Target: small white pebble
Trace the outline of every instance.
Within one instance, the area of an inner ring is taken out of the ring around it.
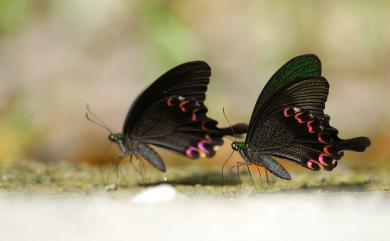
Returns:
[[[177,194],[177,193],[173,186],[166,184],[162,184],[157,186],[149,188],[141,192],[134,196],[131,200],[132,203],[148,203],[153,204],[151,203],[167,202],[172,201]]]

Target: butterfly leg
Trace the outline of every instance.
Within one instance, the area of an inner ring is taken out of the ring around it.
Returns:
[[[237,162],[236,165],[238,171],[239,171],[239,167],[242,166],[246,166],[248,171],[249,177],[250,175],[251,182],[256,192],[257,191],[258,191],[254,181],[253,176],[250,169],[250,165],[251,166],[256,164],[245,162]]]
[[[264,191],[265,189],[265,192],[267,187],[264,187],[264,182],[263,181],[261,172],[260,167],[263,167],[259,165],[255,165],[257,169],[258,175],[259,173],[259,178],[261,185]]]
[[[124,159],[125,155],[122,155],[118,157],[111,158],[108,163],[109,163],[109,169],[107,177],[108,182],[110,182],[111,174],[112,171],[113,171],[117,174],[116,175],[114,183],[110,184],[106,186],[106,190],[112,191],[110,190],[116,190],[118,186],[118,173],[119,163]],[[115,168],[115,170],[114,170],[111,169]],[[112,163],[115,162],[114,164]]]
[[[146,185],[147,185],[149,177],[148,178],[148,174],[147,172],[143,161],[137,156],[137,158],[139,162],[142,175],[143,184]]]
[[[118,168],[118,173],[121,179],[124,180],[126,186],[130,185],[129,184],[128,179],[127,180],[126,175],[120,167],[119,164],[118,165],[117,170]]]
[[[140,181],[142,186],[144,186],[146,185],[145,176],[144,178],[145,169],[141,160],[137,155],[133,154],[129,160],[130,165],[133,167],[134,171],[138,174],[139,178],[139,182]],[[138,161],[137,164],[137,165],[133,162]],[[134,160],[133,158],[134,156]]]
[[[221,174],[222,186],[222,190],[224,193],[223,189],[224,191],[224,184],[225,186],[224,177],[224,169],[227,163],[234,153],[234,150],[233,150],[228,157],[224,163],[222,167]],[[229,179],[230,181],[230,177],[229,175]],[[227,189],[226,190],[227,192]]]
[[[248,163],[242,162],[236,162],[236,165],[231,166],[231,171],[229,172],[233,172],[232,171],[235,167],[237,170],[237,177],[239,181],[239,186],[238,191],[240,194],[242,185],[240,173],[240,167],[247,164]]]
[[[137,174],[140,182],[142,182],[142,178],[141,171],[134,163],[133,159],[133,155],[130,155],[129,162],[129,163],[133,169]]]
[[[227,186],[225,192],[225,193],[228,192],[228,188],[229,189],[232,178],[233,169],[237,167],[235,166],[231,166],[230,169],[228,178],[227,182]],[[240,176],[238,175],[237,175],[238,177]],[[237,180],[240,181],[240,179]]]
[[[272,189],[269,182],[268,173],[267,169],[265,169],[266,177],[267,184],[270,190],[272,191]]]
[[[253,179],[251,171],[249,167],[249,165],[246,165],[249,175],[251,179],[251,182],[256,192],[258,191]]]

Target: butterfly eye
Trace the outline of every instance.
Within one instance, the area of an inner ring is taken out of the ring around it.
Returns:
[[[116,136],[114,134],[110,134],[108,137],[109,140],[113,142],[116,141]]]
[[[232,143],[231,145],[232,149],[236,150],[237,148],[237,147],[236,143]]]

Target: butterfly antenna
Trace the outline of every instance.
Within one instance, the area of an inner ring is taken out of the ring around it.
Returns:
[[[231,124],[231,123],[228,118],[225,112],[224,107],[223,107],[222,111],[224,116],[228,123],[228,124],[232,131],[234,138],[235,141],[237,141],[237,140],[234,129]]]
[[[112,133],[111,129],[98,117],[90,110],[89,104],[87,104],[86,107],[87,111],[85,115],[87,120],[88,120],[96,125],[101,127],[105,129],[110,133]],[[90,114],[94,119],[95,119],[94,121],[91,117],[90,119]]]

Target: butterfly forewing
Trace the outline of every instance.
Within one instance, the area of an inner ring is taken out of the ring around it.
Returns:
[[[298,78],[301,78],[307,76],[321,76],[321,63],[319,59],[316,55],[310,54],[298,56],[289,61],[278,70],[271,78],[267,83],[263,89],[256,103],[249,125],[251,126],[258,114],[264,106],[267,101],[280,89],[286,86],[290,85],[291,82]]]
[[[194,61],[179,65],[167,72],[150,85],[144,92],[140,94],[131,107],[125,120],[122,133],[129,134],[134,126],[142,117],[145,110],[155,104],[165,100],[171,96],[185,96],[194,99],[199,102],[203,102],[205,98],[205,94],[211,73],[210,67],[206,62],[200,61]]]
[[[291,106],[304,109],[310,111],[311,114],[321,119],[324,119],[324,113],[325,103],[327,99],[329,89],[329,85],[325,78],[318,76],[311,77],[305,77],[291,81],[290,80],[290,85],[287,85],[280,89],[264,105],[261,112],[257,113],[255,120],[250,127],[247,137],[247,142],[251,142],[254,135],[258,137],[260,133],[276,132],[278,130],[282,130],[277,126],[286,124],[283,122],[279,124],[280,115],[286,107]],[[286,133],[290,135],[290,132]],[[269,127],[265,126],[269,125]]]

